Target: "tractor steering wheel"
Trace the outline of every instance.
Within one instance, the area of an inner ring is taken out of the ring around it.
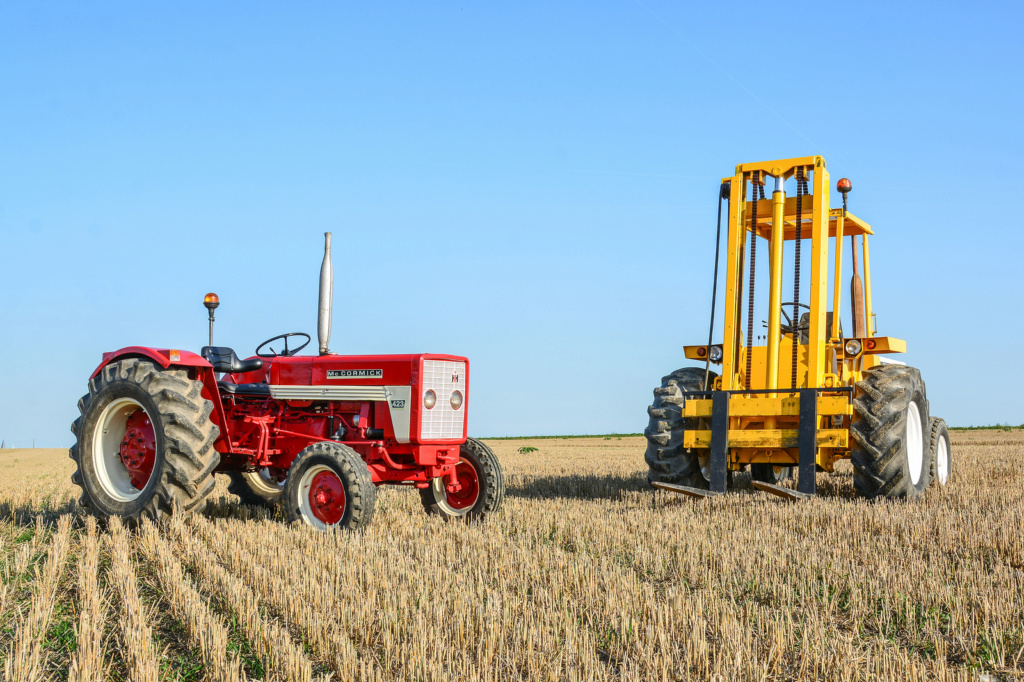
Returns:
[[[781,304],[781,312],[786,321],[786,324],[782,325],[781,331],[784,333],[794,333],[797,331],[805,330],[809,328],[809,324],[794,324],[787,311],[787,306],[791,309],[795,303],[792,302],[786,302]],[[810,309],[809,305],[801,303],[796,305],[799,311],[800,307],[809,311]]]
[[[256,350],[257,357],[271,358],[280,356],[285,357],[293,356],[309,344],[311,338],[307,333],[288,333],[276,336],[260,344]],[[269,348],[270,354],[260,353],[261,349],[273,342],[280,339],[284,339],[284,349],[282,353],[278,353],[271,347]],[[288,337],[298,336],[305,337],[305,342],[293,349],[289,349],[288,344]]]

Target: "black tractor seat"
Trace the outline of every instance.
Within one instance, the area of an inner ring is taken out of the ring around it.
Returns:
[[[201,349],[201,356],[211,364],[216,372],[227,373],[242,373],[254,371],[263,368],[262,359],[256,358],[241,361],[230,347],[220,347],[206,346]]]
[[[260,383],[235,384],[226,381],[219,381],[218,385],[222,392],[233,395],[261,397],[270,397],[270,389],[268,384]]]

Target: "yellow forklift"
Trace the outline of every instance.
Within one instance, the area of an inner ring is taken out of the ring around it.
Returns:
[[[816,471],[832,471],[837,460],[852,458],[855,488],[867,498],[916,498],[933,482],[946,486],[952,471],[949,435],[944,420],[931,417],[921,372],[887,356],[906,352],[906,341],[877,334],[872,306],[869,237],[874,234],[869,224],[847,211],[847,196],[853,185],[844,178],[837,183],[844,207],[830,208],[830,177],[823,157],[813,156],[738,165],[734,175],[721,180],[711,321],[707,345],[684,346],[685,357],[704,364],[673,371],[655,391],[646,432],[649,479],[653,486],[702,498],[726,492],[734,472],[750,469],[755,488],[794,500],[814,495]],[[728,206],[727,217],[724,328],[717,344],[714,335],[723,203]],[[843,289],[844,243],[848,238],[853,268],[850,303],[852,334],[845,337],[840,320]],[[755,291],[768,274],[768,320],[755,312]],[[801,299],[801,268],[810,247],[810,292],[806,304]],[[783,301],[783,269],[786,252],[793,275],[792,300]],[[779,484],[797,471],[797,490]],[[758,319],[767,326],[765,336],[756,335]],[[758,260],[758,246],[767,259],[767,269]],[[765,197],[765,185],[774,184],[770,198]],[[786,196],[787,180],[796,191]]]

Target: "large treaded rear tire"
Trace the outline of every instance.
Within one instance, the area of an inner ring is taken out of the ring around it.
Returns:
[[[177,509],[187,512],[199,512],[205,508],[206,498],[215,486],[213,471],[220,462],[220,455],[213,447],[220,430],[209,420],[214,405],[200,395],[204,384],[189,378],[185,370],[176,368],[164,369],[147,360],[129,358],[107,364],[97,376],[89,380],[89,392],[78,403],[81,416],[70,426],[77,440],[68,453],[77,466],[71,481],[83,490],[78,504],[102,519],[116,516],[134,524],[144,517],[156,520],[167,516]],[[115,401],[129,401],[142,407],[150,418],[155,435],[156,453],[151,476],[141,491],[131,493],[135,499],[118,499],[109,493],[111,460],[93,450],[104,439],[96,437],[100,419]]]
[[[683,444],[685,430],[699,428],[701,420],[693,418],[686,419],[682,417],[682,404],[686,393],[704,390],[705,368],[687,367],[678,370],[663,378],[661,386],[654,390],[654,402],[648,409],[650,419],[645,434],[648,441],[645,458],[649,468],[648,480],[652,483],[656,482],[673,483],[701,489],[708,489],[709,484],[701,472],[698,449],[686,449]],[[709,381],[713,381],[718,375],[712,371],[709,376]]]
[[[463,520],[468,521],[481,520],[498,511],[502,506],[506,490],[502,467],[493,451],[485,443],[473,438],[468,438],[460,449],[460,457],[475,469],[479,491],[474,504],[461,508],[455,507],[449,503],[445,489],[446,479],[442,477],[433,481],[430,487],[420,490],[421,503],[428,514],[438,515],[448,520]]]
[[[865,370],[864,379],[856,384],[851,432],[854,443],[851,459],[854,467],[854,483],[857,490],[867,498],[916,498],[929,486],[931,474],[930,440],[931,432],[925,386],[918,369],[899,365],[883,365]],[[916,419],[917,428],[909,428]]]

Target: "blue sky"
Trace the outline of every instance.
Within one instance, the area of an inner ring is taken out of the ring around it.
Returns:
[[[879,332],[909,340],[908,362],[923,371],[933,412],[955,425],[1024,421],[1020,348],[1024,238],[1024,180],[1016,170],[1022,158],[1021,9],[1015,4],[791,3],[781,7],[647,1],[585,3],[3,3],[0,10],[0,328],[8,342],[0,368],[0,437],[10,446],[68,446],[77,401],[103,351],[134,344],[196,349],[205,344],[205,292],[221,294],[216,340],[248,355],[262,339],[287,331],[315,332],[317,278],[324,230],[334,232],[335,302],[332,349],[352,354],[426,351],[465,354],[473,364],[470,432],[484,436],[642,431],[653,385],[684,362],[681,345],[704,340],[709,312],[717,185],[739,163],[822,153],[834,178],[852,178],[851,210],[873,224],[872,269]]]

